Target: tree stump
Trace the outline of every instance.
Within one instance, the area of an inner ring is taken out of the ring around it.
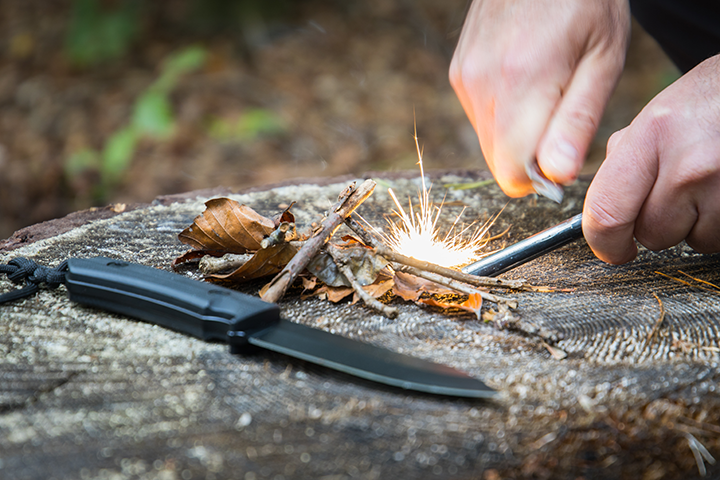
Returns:
[[[720,280],[717,256],[696,254],[684,244],[659,254],[642,249],[637,260],[625,266],[609,266],[596,259],[581,240],[504,275],[573,291],[549,293],[517,293],[519,307],[505,325],[523,324],[523,329],[502,329],[468,315],[398,303],[399,315],[393,321],[359,304],[335,304],[290,294],[279,303],[287,319],[458,368],[483,380],[500,393],[493,401],[474,401],[417,394],[381,386],[267,351],[247,356],[231,355],[225,345],[207,343],[156,326],[70,303],[62,287],[0,308],[0,477],[11,479],[215,479],[548,478],[681,478],[720,473],[710,456],[720,454],[719,362],[720,295],[683,284],[655,272],[689,280],[680,271],[716,285]],[[24,229],[0,245],[0,262],[24,255],[51,267],[68,257],[108,256],[165,269],[187,248],[176,237],[204,209],[203,201],[226,190],[160,198],[151,205],[115,206]],[[443,185],[487,178],[478,173],[434,173],[433,194],[438,202],[445,196],[447,226],[465,204],[464,218],[486,220],[505,207],[492,231],[513,227],[494,247],[519,240],[580,212],[587,180],[568,189],[562,206],[538,197],[508,201],[495,184],[473,190],[448,190]],[[228,195],[268,216],[291,202],[299,224],[316,221],[348,183],[347,178],[334,181],[312,181]],[[378,226],[392,209],[390,197],[380,187],[356,212]],[[412,173],[383,177],[401,199],[417,198],[418,178]],[[562,339],[554,346],[568,355],[558,360],[534,329],[552,332]],[[3,279],[0,292],[16,287]],[[255,294],[261,284],[242,287]]]

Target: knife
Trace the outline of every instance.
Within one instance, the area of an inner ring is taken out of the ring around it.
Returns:
[[[208,341],[218,341],[230,344],[232,353],[241,353],[250,346],[260,347],[372,381],[409,390],[440,395],[473,398],[489,398],[497,393],[479,380],[453,368],[395,352],[283,319],[278,306],[240,292],[143,265],[102,257],[85,259],[73,258],[68,260],[64,283],[72,301],[133,317]]]
[[[569,219],[501,250],[463,268],[463,273],[479,276],[496,276],[545,254],[582,237],[582,214],[577,214]]]

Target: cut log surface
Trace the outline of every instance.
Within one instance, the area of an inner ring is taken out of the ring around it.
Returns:
[[[493,401],[474,401],[423,395],[384,387],[277,354],[262,352],[247,356],[229,354],[227,346],[205,342],[155,326],[70,303],[63,287],[0,307],[0,479],[237,479],[610,478],[694,478],[705,467],[710,478],[720,470],[698,451],[697,441],[715,458],[720,457],[720,342],[720,295],[672,281],[655,271],[690,280],[678,271],[720,285],[720,257],[696,254],[684,244],[659,254],[642,249],[637,260],[625,266],[609,266],[596,259],[582,240],[516,269],[504,276],[573,291],[561,293],[516,293],[519,320],[563,337],[555,346],[569,355],[557,361],[538,338],[478,321],[473,317],[398,302],[399,316],[393,321],[359,304],[334,304],[289,293],[279,304],[287,319],[457,368],[483,380],[500,393]],[[33,235],[32,227],[0,247],[0,262],[24,255],[51,267],[68,257],[108,256],[170,270],[171,260],[188,249],[176,237],[203,209],[207,197],[189,194],[80,220],[76,213],[69,228],[56,221],[57,236]],[[437,173],[432,192],[438,203],[445,197],[447,226],[465,204],[464,219],[485,221],[506,206],[492,231],[497,233],[512,225],[510,233],[490,248],[519,240],[580,212],[587,180],[568,189],[562,205],[530,197],[509,202],[495,184],[472,190],[447,190],[443,184],[478,181],[477,174]],[[299,225],[316,221],[348,183],[345,179],[336,183],[313,182],[229,195],[269,217],[291,202]],[[383,216],[392,210],[390,197],[380,187],[356,212],[375,225],[386,225]],[[402,175],[386,178],[400,198],[417,200],[419,179]],[[661,313],[660,300],[665,311],[663,320],[648,341]],[[16,287],[3,278],[0,293]],[[261,284],[243,287],[255,295]],[[188,268],[180,273],[200,278]]]

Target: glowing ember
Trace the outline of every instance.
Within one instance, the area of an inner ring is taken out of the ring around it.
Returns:
[[[447,267],[457,267],[469,264],[484,256],[481,250],[487,243],[486,235],[492,222],[476,228],[472,233],[468,232],[474,224],[458,230],[458,222],[464,210],[455,219],[452,225],[445,234],[441,233],[437,225],[442,211],[442,204],[436,206],[430,198],[430,191],[425,184],[422,154],[418,142],[417,134],[415,134],[415,141],[418,154],[422,188],[418,194],[419,200],[418,212],[414,209],[411,201],[409,201],[409,211],[405,211],[392,190],[387,189],[398,209],[392,212],[400,219],[397,223],[389,222],[389,233],[383,236],[385,241],[392,249],[401,254]]]

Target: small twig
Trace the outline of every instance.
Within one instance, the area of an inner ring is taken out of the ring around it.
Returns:
[[[200,261],[198,267],[201,272],[205,275],[209,275],[232,269],[236,269],[248,262],[253,255],[251,254],[226,254],[221,257],[215,257],[208,255],[204,256]]]
[[[716,291],[720,291],[720,287],[712,283],[692,276],[682,271],[678,270],[678,273],[680,273],[694,280],[699,283],[701,283],[707,285],[711,287]]]
[[[476,276],[464,273],[460,271],[410,257],[397,253],[388,247],[366,230],[351,216],[345,220],[346,225],[356,233],[365,244],[374,248],[377,254],[383,256],[388,260],[397,263],[409,266],[421,270],[433,273],[471,285],[478,287],[497,287],[518,290],[534,290],[534,287],[527,285],[524,280],[513,280]]]
[[[684,435],[688,441],[688,445],[692,452],[695,458],[700,476],[704,477],[707,473],[705,465],[705,461],[712,465],[716,462],[715,458],[711,455],[705,446],[700,442],[689,432],[685,432]]]
[[[701,430],[703,434],[707,434],[707,432],[711,432],[720,435],[720,426],[715,425],[700,421],[689,417],[683,416],[679,416],[677,421],[682,421],[693,424],[695,428]]]
[[[541,338],[541,343],[544,348],[549,352],[554,359],[558,360],[562,360],[568,357],[568,353],[563,350],[555,346],[549,344]]]
[[[296,227],[294,223],[282,222],[272,233],[262,240],[260,244],[263,249],[265,249],[281,243],[289,242],[298,238]]]
[[[701,286],[702,285],[696,285],[689,282],[673,276],[663,273],[659,271],[655,271],[655,273],[668,278],[672,280],[685,285],[703,290],[712,292],[717,294],[717,290]]]
[[[369,179],[356,188],[346,188],[341,195],[340,199],[322,223],[318,232],[311,238],[306,241],[303,247],[274,279],[261,290],[261,299],[273,303],[277,302],[284,294],[289,287],[326,242],[342,224],[345,218],[349,215],[365,200],[371,195],[377,183]]]
[[[330,246],[330,244],[326,250],[329,255],[330,255],[340,271],[350,283],[353,288],[358,295],[364,302],[368,306],[382,313],[389,318],[396,318],[398,314],[398,309],[384,304],[379,301],[367,292],[358,282],[353,273],[351,268],[347,264],[343,262],[336,247]]]
[[[653,296],[655,297],[659,304],[660,312],[659,316],[654,325],[651,331],[648,335],[645,348],[647,349],[652,343],[656,334],[664,319],[665,315],[665,311],[664,306],[662,302],[658,296],[653,292]]]
[[[430,271],[422,270],[416,267],[396,263],[392,266],[395,270],[417,276],[439,284],[463,294],[467,295],[478,294],[485,300],[501,304],[505,304],[511,308],[517,308],[517,300],[499,296],[476,289],[471,286],[455,280]]]
[[[553,352],[548,349],[553,356],[564,353],[557,347],[553,346],[563,339],[562,333],[547,328],[547,327],[533,323],[512,312],[505,305],[498,305],[498,311],[489,310],[483,318],[487,321],[490,321],[498,330],[507,330],[522,333],[531,337],[536,337],[546,344],[559,350],[559,352]]]

